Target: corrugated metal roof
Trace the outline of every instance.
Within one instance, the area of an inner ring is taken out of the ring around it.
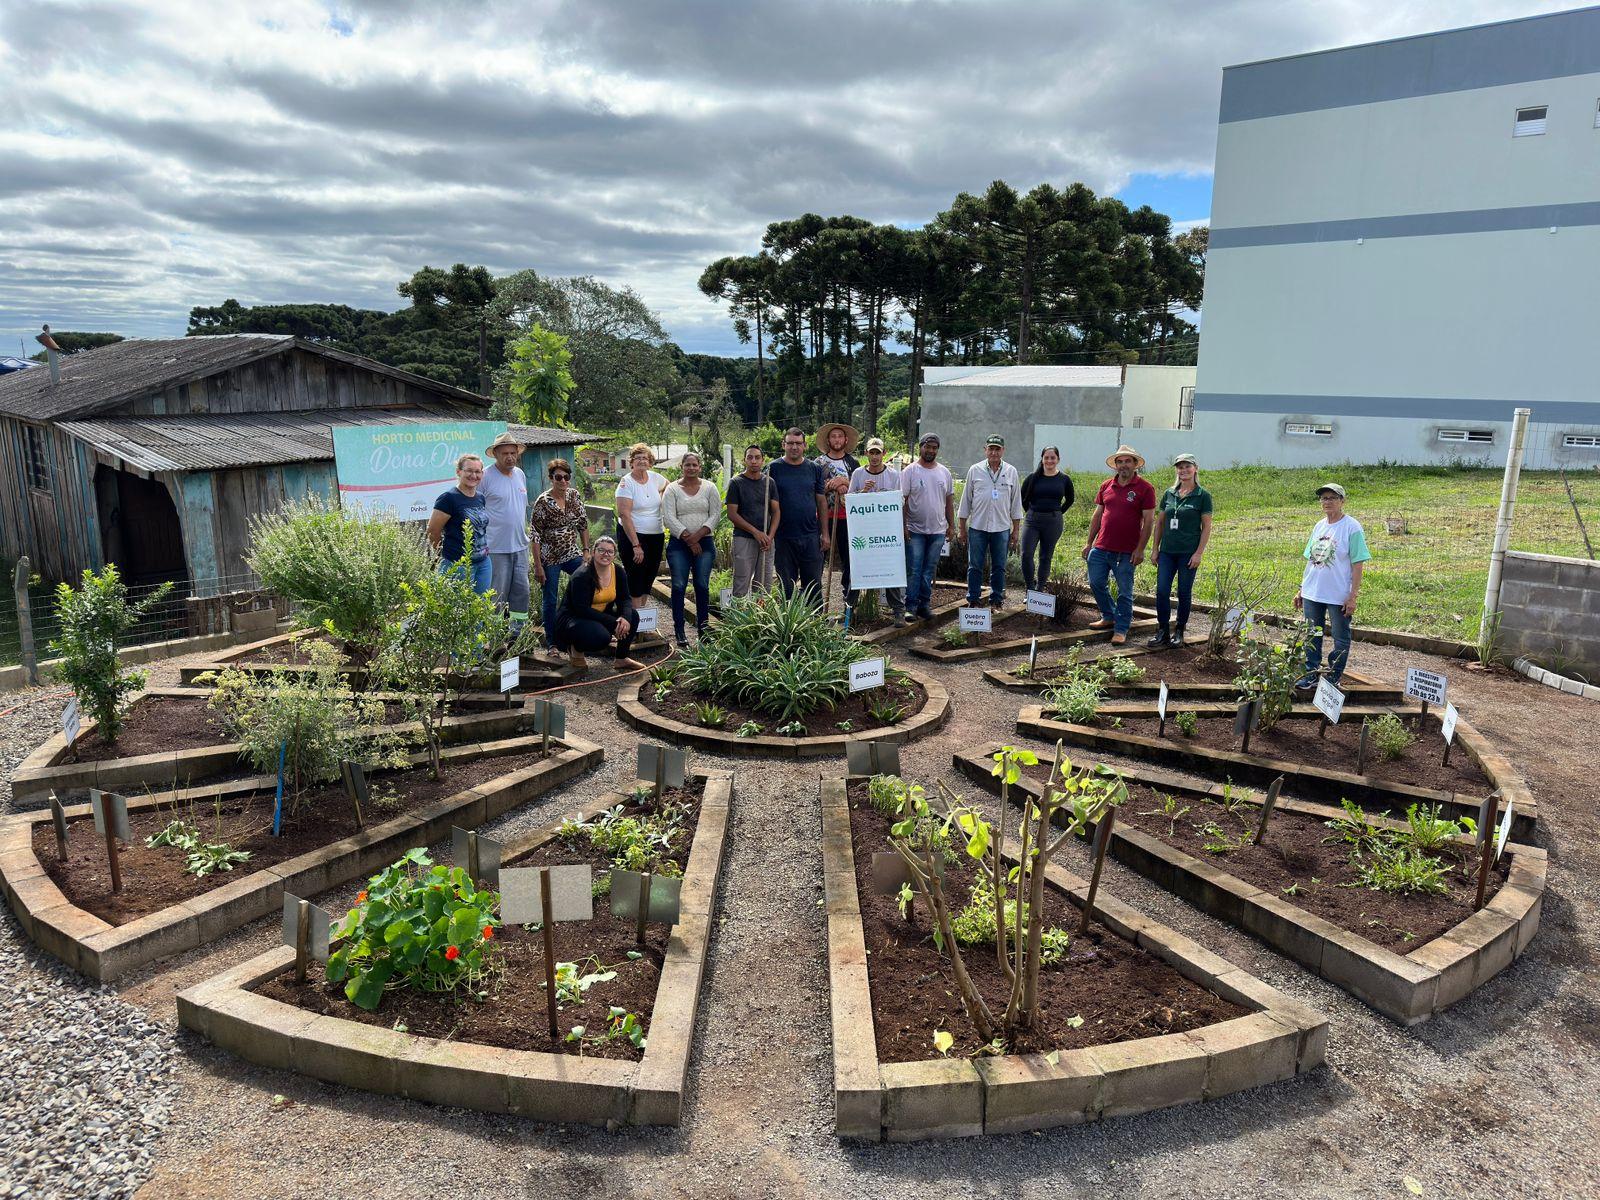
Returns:
[[[462,419],[461,409],[444,404],[393,409],[345,409],[310,412],[124,417],[62,422],[59,427],[68,434],[137,469],[149,472],[173,472],[228,469],[282,463],[331,460],[333,456],[332,427],[394,424]],[[575,445],[587,439],[587,435],[571,431],[508,424],[509,431],[526,445]]]
[[[1120,366],[1025,365],[1021,366],[1002,366],[948,380],[924,383],[924,387],[1121,387],[1122,373]]]
[[[52,384],[49,371],[27,370],[0,375],[0,413],[42,422],[104,413],[138,397],[237,367],[255,360],[297,349],[410,383],[446,399],[487,407],[488,401],[476,394],[365,358],[285,335],[235,334],[164,339],[131,339],[60,358],[60,384]]]

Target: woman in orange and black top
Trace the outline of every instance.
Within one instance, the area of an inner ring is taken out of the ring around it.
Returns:
[[[601,651],[614,644],[615,667],[619,671],[635,669],[641,665],[630,658],[629,652],[638,627],[638,616],[630,595],[626,573],[617,567],[617,541],[605,535],[594,543],[591,561],[578,569],[569,578],[564,599],[550,634],[552,646],[570,653],[570,664],[579,670],[587,667],[585,653]]]

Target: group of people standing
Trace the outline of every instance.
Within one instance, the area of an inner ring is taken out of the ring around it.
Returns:
[[[967,604],[978,606],[986,578],[992,607],[1005,607],[1007,555],[1018,545],[1026,590],[1044,588],[1076,491],[1057,447],[1047,446],[1026,478],[1006,459],[1004,437],[988,436],[983,459],[966,470],[957,505],[954,476],[939,460],[941,440],[935,432],[922,435],[915,460],[901,469],[888,462],[881,438],[867,440],[865,463],[855,457],[861,435],[846,423],[830,423],[817,430],[818,455],[806,458],[807,436],[798,426],[784,432],[782,457],[768,463],[759,445],[745,447],[742,470],[720,494],[693,450],[681,456],[679,479],[668,482],[645,443],[629,448],[630,469],[616,487],[616,534],[591,541],[587,516],[567,459],[547,464],[548,486],[530,505],[519,444],[509,432],[496,438],[484,457],[468,453],[456,461],[457,485],[439,496],[427,528],[443,570],[461,572],[479,592],[493,591],[518,625],[528,619],[530,562],[541,591],[541,619],[549,642],[581,667],[585,654],[611,648],[620,670],[635,667],[629,655],[639,622],[634,601],[648,593],[666,557],[675,641],[687,646],[687,589],[694,586],[696,635],[707,629],[717,526],[726,517],[732,527],[732,592],[737,598],[774,587],[821,596],[826,568],[837,569],[849,616],[860,593],[852,587],[846,494],[899,492],[903,499],[906,587],[884,589],[894,622],[931,618],[934,573],[950,536],[967,549]],[[1105,460],[1114,473],[1098,486],[1082,552],[1099,616],[1090,627],[1110,631],[1112,644],[1125,644],[1132,624],[1134,571],[1148,556],[1155,564],[1157,629],[1147,643],[1154,648],[1185,643],[1193,586],[1213,533],[1213,498],[1199,482],[1199,464],[1192,453],[1173,458],[1173,482],[1158,498],[1139,452],[1124,444]],[[1327,674],[1337,682],[1349,658],[1350,628],[1369,551],[1360,522],[1344,513],[1345,489],[1331,482],[1316,489],[1323,512],[1302,553],[1306,564],[1295,602],[1313,628],[1301,688],[1313,687],[1321,673],[1323,630],[1333,636]],[[570,577],[561,600],[561,576]]]

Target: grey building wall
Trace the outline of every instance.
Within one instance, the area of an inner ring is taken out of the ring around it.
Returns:
[[[1007,439],[1006,457],[1023,475],[1032,469],[1036,426],[1089,426],[1117,430],[1121,413],[1120,387],[975,386],[957,382],[924,387],[920,431],[937,433],[941,439],[941,459],[959,479],[962,472],[983,457],[986,437],[998,433]]]
[[[1582,559],[1509,551],[1505,559],[1501,599],[1501,621],[1497,644],[1503,654],[1523,656],[1562,675],[1582,677],[1587,682],[1600,681],[1600,563]]]

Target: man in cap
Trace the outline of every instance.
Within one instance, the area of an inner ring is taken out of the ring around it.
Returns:
[[[1089,583],[1102,617],[1089,625],[1096,630],[1112,629],[1112,644],[1125,644],[1132,621],[1134,568],[1142,562],[1152,531],[1157,500],[1153,486],[1138,474],[1146,460],[1128,445],[1122,445],[1105,461],[1117,473],[1100,486],[1084,549]],[[1114,604],[1108,580],[1115,578],[1117,593]]]
[[[1328,679],[1337,686],[1347,665],[1351,641],[1351,621],[1355,613],[1366,562],[1372,557],[1360,522],[1344,513],[1346,490],[1338,483],[1324,483],[1316,492],[1323,514],[1314,527],[1302,555],[1306,562],[1301,585],[1294,598],[1295,609],[1303,611],[1312,632],[1307,645],[1306,672],[1296,683],[1296,689],[1307,690],[1316,687],[1322,661],[1323,631],[1331,632],[1334,646],[1328,657]]]
[[[881,438],[873,437],[866,442],[868,462],[851,473],[849,493],[883,493],[900,491],[900,472],[885,461],[885,445]],[[879,590],[881,602],[886,591],[895,624],[905,624],[905,589],[898,586]],[[902,518],[904,523],[905,512],[902,505]]]
[[[929,432],[920,439],[918,460],[901,471],[900,485],[904,498],[906,522],[907,589],[905,599],[908,623],[913,616],[925,620],[932,619],[931,602],[934,573],[945,542],[954,525],[953,478],[949,469],[937,461],[941,444],[939,435]]]
[[[485,472],[479,489],[485,500],[489,522],[487,551],[491,566],[491,587],[500,605],[509,610],[514,627],[518,629],[526,622],[530,600],[529,573],[529,505],[527,480],[518,463],[523,447],[508,430],[498,435],[486,451],[493,463]]]
[[[1015,542],[1023,514],[1018,475],[1015,467],[1003,460],[1005,441],[1001,435],[991,435],[985,443],[985,459],[968,469],[957,514],[958,526],[957,539],[967,546],[968,568],[968,606],[976,606],[979,601],[985,557],[989,558],[991,602],[995,608],[1003,608],[1008,548]]]
[[[828,504],[832,561],[838,562],[841,589],[847,608],[851,603],[849,542],[843,496],[849,491],[849,480],[861,463],[852,455],[860,440],[860,434],[854,427],[844,423],[835,422],[822,425],[817,431],[816,440],[820,452],[814,460],[823,473]]]

